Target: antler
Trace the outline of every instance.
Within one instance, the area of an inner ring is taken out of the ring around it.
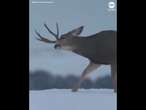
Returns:
[[[56,23],[57,33],[58,34],[56,34],[49,29],[47,25],[48,24],[44,24],[45,28],[58,40],[59,38],[59,30],[58,23]]]
[[[56,23],[57,33],[57,37],[59,40],[59,28],[58,23]]]
[[[47,24],[44,23],[45,28],[58,40],[59,38],[59,28],[58,23],[56,23],[57,33],[58,34],[56,34],[49,29],[47,25]],[[37,39],[37,40],[47,43],[56,43],[56,41],[52,41],[48,39],[43,37],[35,30],[35,33],[40,37],[35,39]]]
[[[37,39],[37,40],[47,43],[56,43],[56,41],[52,41],[43,37],[35,30],[35,33],[40,37],[35,39]]]

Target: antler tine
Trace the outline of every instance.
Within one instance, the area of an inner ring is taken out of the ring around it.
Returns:
[[[57,39],[58,39],[58,36],[48,28],[47,24],[44,24],[45,28]]]
[[[57,41],[52,41],[47,39],[43,37],[35,30],[35,33],[40,37],[35,39],[37,39],[37,40],[47,43],[55,43]]]
[[[58,23],[56,23],[57,33],[57,37],[59,40],[59,28]]]

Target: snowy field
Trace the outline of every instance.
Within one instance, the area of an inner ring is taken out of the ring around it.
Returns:
[[[117,94],[114,93],[113,90],[109,89],[81,89],[77,92],[71,92],[71,90],[69,89],[52,89],[50,90],[32,91],[30,91],[29,102],[29,110],[117,110]]]

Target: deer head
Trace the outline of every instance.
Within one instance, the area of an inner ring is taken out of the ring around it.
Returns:
[[[47,43],[51,43],[55,44],[54,47],[55,49],[59,49],[61,48],[66,50],[70,50],[72,51],[75,47],[75,43],[74,43],[76,38],[79,37],[79,36],[83,30],[83,26],[81,26],[73,30],[61,35],[60,37],[59,34],[59,28],[58,23],[56,23],[57,33],[57,34],[53,32],[48,28],[47,24],[44,24],[44,27],[47,29],[49,33],[53,35],[56,39],[55,41],[50,40],[42,36],[36,31],[35,32],[39,38],[37,38],[37,40]]]

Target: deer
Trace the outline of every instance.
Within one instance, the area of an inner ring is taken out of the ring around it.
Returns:
[[[73,52],[74,53],[84,57],[88,59],[89,61],[89,63],[82,73],[79,79],[76,83],[77,84],[73,85],[72,90],[74,92],[78,91],[83,80],[87,78],[87,76],[102,65],[110,65],[111,69],[111,77],[114,90],[115,94],[117,91],[117,35],[115,30],[104,30],[88,36],[80,36],[81,32],[82,33],[84,26],[81,26],[63,34],[59,35],[59,27],[57,22],[56,25],[57,33],[55,33],[49,29],[46,23],[44,23],[44,26],[50,34],[54,36],[56,40],[50,40],[47,38],[43,36],[36,30],[35,31],[36,35],[37,35],[36,39],[42,42],[47,43],[54,44],[54,49],[61,49]]]

